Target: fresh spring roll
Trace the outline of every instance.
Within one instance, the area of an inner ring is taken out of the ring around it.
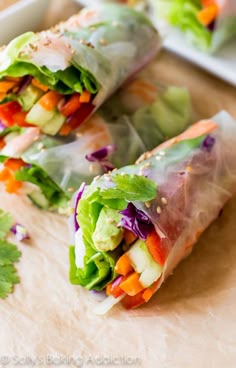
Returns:
[[[167,139],[183,131],[191,121],[191,104],[188,92],[185,88],[159,85],[144,78],[139,77],[128,84],[107,101],[103,107],[83,125],[79,128],[76,135],[70,135],[66,137],[42,135],[38,127],[22,128],[17,127],[7,128],[3,126],[0,135],[0,159],[3,163],[0,172],[0,181],[4,181],[7,192],[19,192],[23,182],[34,184],[27,189],[29,198],[41,208],[63,212],[68,208],[70,197],[83,181],[90,183],[94,176],[101,174],[113,168],[133,163],[141,154]]]
[[[75,197],[75,211],[70,223],[73,236],[74,245],[70,249],[70,280],[72,284],[80,285],[89,290],[105,290],[107,297],[97,307],[97,313],[104,313],[120,301],[128,310],[149,301],[178,263],[190,253],[199,236],[218,215],[227,200],[231,198],[236,189],[236,123],[227,113],[223,112],[210,119],[198,122],[183,133],[141,156],[135,165],[127,166],[96,179],[88,186],[82,185]]]
[[[38,33],[28,32],[18,37],[0,50],[0,121],[7,127],[15,125],[20,127],[37,126],[44,133],[50,135],[60,134],[67,135],[74,130],[84,121],[126,80],[132,76],[154,58],[160,46],[160,39],[158,33],[149,20],[143,14],[123,5],[107,4],[109,5],[97,5],[83,9],[80,13],[49,30]]]
[[[156,19],[161,19],[178,28],[184,33],[188,41],[204,51],[214,52],[230,40],[236,38],[236,4],[235,0],[154,0],[150,0],[150,3],[154,6],[153,14],[155,14]]]

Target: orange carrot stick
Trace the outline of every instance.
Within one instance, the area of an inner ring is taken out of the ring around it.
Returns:
[[[129,258],[125,252],[118,260],[115,266],[115,272],[121,275],[126,276],[129,272],[133,271],[133,267],[131,266]]]
[[[0,172],[0,181],[4,181],[4,182],[8,180],[13,176],[11,172],[8,168],[3,168]]]
[[[80,96],[80,102],[83,103],[88,103],[90,101],[91,97],[91,93],[89,93],[89,92],[85,90],[85,92],[84,90]]]
[[[49,87],[40,83],[36,78],[33,78],[32,80],[32,84],[36,87],[40,89],[45,92],[48,91]]]
[[[8,81],[2,80],[4,81],[0,81],[0,91],[1,93],[5,93],[7,92],[14,87],[17,83],[17,82]]]
[[[216,18],[218,14],[219,10],[218,6],[215,3],[204,8],[197,14],[197,18],[202,25],[207,26],[213,22]]]
[[[15,171],[19,170],[26,165],[24,161],[22,159],[10,158],[11,159],[7,159],[4,163],[4,167],[9,169],[10,170]]]
[[[119,285],[122,290],[128,294],[128,295],[133,296],[137,294],[144,289],[144,288],[140,282],[139,279],[139,274],[135,272],[133,272],[130,276],[129,275],[125,281],[124,281]]]
[[[22,183],[21,181],[17,181],[13,178],[12,178],[8,180],[7,179],[5,186],[6,191],[9,193],[17,193],[20,188],[22,187]]]
[[[54,108],[55,108],[62,97],[62,95],[57,92],[53,90],[51,90],[43,95],[39,100],[39,104],[45,109],[49,111],[54,110]]]

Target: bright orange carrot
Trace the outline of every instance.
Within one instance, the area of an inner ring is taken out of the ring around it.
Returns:
[[[73,94],[67,102],[59,109],[62,115],[66,116],[66,117],[72,114],[77,110],[78,110],[81,104],[80,98],[81,98],[80,94],[76,93],[74,94]]]
[[[219,10],[218,6],[213,4],[214,5],[210,5],[202,9],[197,15],[197,17],[199,21],[202,25],[207,26],[213,22],[216,18],[218,14]]]
[[[201,0],[201,4],[203,7],[207,7],[211,5],[216,5],[216,0]]]
[[[0,101],[4,99],[6,95],[6,93],[2,92],[0,92]]]
[[[48,91],[49,87],[40,83],[36,78],[33,78],[32,80],[32,84],[36,87],[40,89],[45,92]]]
[[[156,291],[159,283],[159,279],[155,281],[151,286],[144,290],[143,294],[142,296],[146,303],[147,302],[148,302],[153,295]]]
[[[12,178],[13,175],[12,175],[11,171],[7,168],[3,168],[0,172],[0,181],[4,181],[4,182]]]
[[[49,111],[54,110],[54,108],[55,108],[62,97],[62,95],[57,92],[53,90],[51,90],[43,95],[39,100],[39,104],[45,109]]]
[[[130,276],[129,275],[125,281],[124,281],[119,285],[121,289],[127,293],[128,295],[133,296],[137,294],[144,289],[144,288],[140,282],[139,279],[139,274],[135,272],[133,272]]]
[[[2,80],[4,81],[0,81],[0,91],[1,93],[5,93],[7,92],[14,87],[17,83],[18,82],[8,81]]]
[[[118,260],[115,266],[115,272],[121,275],[126,276],[129,272],[133,271],[133,267],[131,266],[129,258],[125,252]]]
[[[80,102],[82,103],[86,103],[90,102],[91,97],[91,93],[89,93],[89,92],[85,90],[85,92],[84,90],[80,96]]]
[[[61,128],[59,132],[59,133],[61,136],[65,136],[69,135],[69,133],[74,129],[68,124],[64,124]]]
[[[9,169],[10,170],[15,171],[19,170],[26,165],[24,161],[22,159],[10,158],[11,159],[7,159],[4,163],[4,167]]]
[[[7,180],[5,184],[5,188],[8,193],[17,193],[20,188],[22,187],[22,183],[21,181],[17,181],[13,178],[12,178],[8,180]]]

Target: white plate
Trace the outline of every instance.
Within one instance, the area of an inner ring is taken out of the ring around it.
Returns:
[[[236,86],[236,41],[231,42],[224,47],[216,54],[212,56],[204,53],[193,47],[185,40],[183,35],[179,31],[173,31],[165,38],[164,45],[165,48],[192,62],[205,69],[211,73],[232,84]]]
[[[19,1],[0,12],[0,45],[8,43],[12,39],[18,35],[22,34],[23,32],[36,30],[40,23],[44,14],[47,9],[50,2],[49,0],[19,0]]]

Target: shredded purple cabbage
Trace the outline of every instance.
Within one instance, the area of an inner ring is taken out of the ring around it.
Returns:
[[[114,169],[114,165],[108,160],[108,158],[116,149],[115,145],[111,144],[106,146],[105,146],[98,150],[86,155],[85,158],[90,162],[99,162],[101,165],[105,173],[106,172],[107,172]]]
[[[74,229],[76,233],[80,227],[77,220],[77,210],[78,204],[83,194],[86,184],[87,183],[83,182],[80,187],[76,194],[75,201],[75,205],[74,209],[75,207],[74,214]]]
[[[148,235],[151,233],[154,227],[151,221],[147,215],[141,210],[137,209],[132,203],[129,203],[126,209],[119,212],[123,215],[121,219],[121,226],[131,231],[141,239],[146,240]]]
[[[25,227],[22,225],[18,223],[14,224],[11,228],[11,232],[16,235],[17,240],[22,241],[28,239],[30,239],[30,237]]]
[[[19,87],[18,92],[17,90],[17,94],[20,94],[31,82],[33,77],[31,76],[25,76]]]
[[[213,136],[209,135],[207,135],[205,139],[204,139],[202,143],[201,148],[206,151],[209,152],[211,151],[215,143],[215,138]]]

